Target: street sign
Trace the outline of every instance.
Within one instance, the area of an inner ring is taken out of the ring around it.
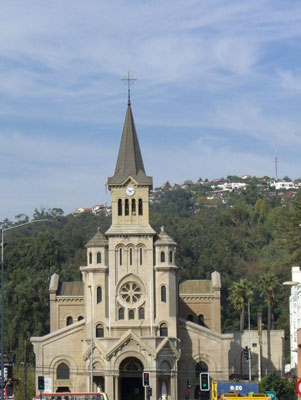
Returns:
[[[270,397],[272,400],[276,400],[276,392],[274,391],[265,391],[265,392],[269,398]]]
[[[45,393],[51,393],[53,392],[52,387],[52,378],[45,377],[44,380],[45,385],[44,392]]]
[[[217,393],[219,394],[233,392],[239,392],[240,396],[247,396],[247,394],[251,392],[255,393],[259,393],[259,387],[258,383],[252,382],[245,382],[217,381]]]
[[[300,378],[297,382],[296,387],[297,392],[299,395],[300,397],[301,395],[301,380]]]

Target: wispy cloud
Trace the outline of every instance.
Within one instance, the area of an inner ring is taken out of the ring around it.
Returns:
[[[301,3],[294,0],[213,1],[175,0],[144,2],[119,0],[108,2],[72,0],[45,2],[13,0],[1,4],[0,25],[0,160],[3,173],[0,177],[0,187],[7,189],[0,194],[0,219],[21,211],[22,204],[28,210],[41,204],[69,209],[105,198],[101,185],[113,171],[125,111],[126,89],[120,79],[129,69],[138,79],[132,93],[134,114],[145,159],[157,182],[168,179],[176,181],[191,177],[245,173],[272,174],[271,155],[274,141],[279,145],[279,169],[283,175],[298,176],[300,169],[300,115],[299,108],[301,92],[300,63]],[[160,167],[164,159],[164,169]]]

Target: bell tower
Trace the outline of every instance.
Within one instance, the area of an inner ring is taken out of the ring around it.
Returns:
[[[112,194],[112,224],[106,235],[121,233],[142,234],[153,234],[155,233],[149,224],[149,193],[152,187],[152,178],[146,175],[143,162],[130,103],[129,102],[126,114],[120,146],[114,175],[108,179],[108,187]]]
[[[131,105],[129,100],[114,175],[108,178],[108,187],[111,192],[112,214],[112,223],[106,234],[109,244],[109,318],[108,323],[109,331],[112,336],[120,335],[120,330],[130,328],[136,330],[141,336],[155,335],[154,323],[155,297],[153,240],[156,233],[149,223],[149,194],[152,187],[152,178],[146,175],[135,126]]]

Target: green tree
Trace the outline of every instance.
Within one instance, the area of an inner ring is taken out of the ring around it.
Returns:
[[[262,379],[262,391],[276,391],[276,398],[279,400],[292,400],[297,398],[296,391],[296,380],[292,379],[290,380],[286,378],[282,378],[279,373],[274,372],[267,376]]]
[[[277,277],[273,274],[269,272],[268,272],[261,275],[258,282],[261,295],[266,298],[268,308],[267,321],[267,329],[268,331],[274,328],[274,318],[273,313],[274,303],[275,297],[274,292],[277,287],[279,287],[279,281]]]
[[[229,300],[232,304],[236,310],[240,311],[240,329],[241,333],[244,329],[245,317],[245,307],[248,302],[250,299],[253,293],[253,291],[249,282],[245,279],[240,279],[239,281],[235,282],[232,283],[229,290]]]
[[[268,308],[267,323],[267,336],[268,356],[268,360],[271,361],[271,343],[270,332],[274,327],[274,313],[273,315],[274,301],[275,298],[274,293],[275,289],[279,286],[279,281],[277,277],[269,272],[267,272],[259,277],[259,281],[258,282],[261,295],[266,297],[267,304]]]

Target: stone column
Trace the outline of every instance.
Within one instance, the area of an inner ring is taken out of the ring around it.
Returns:
[[[156,372],[151,372],[150,375],[150,385],[152,389],[152,393],[151,400],[157,400],[159,397],[158,393],[159,393],[158,387],[158,383],[157,374]]]
[[[119,400],[119,376],[114,376],[115,393],[115,395],[114,400]]]
[[[105,378],[105,388],[106,394],[107,394],[109,399],[113,399],[114,400],[114,382],[113,378],[115,378],[111,375],[106,375]]]
[[[177,378],[177,374],[176,372],[172,372],[171,374],[170,385],[170,398],[173,400],[177,400],[178,398]]]

